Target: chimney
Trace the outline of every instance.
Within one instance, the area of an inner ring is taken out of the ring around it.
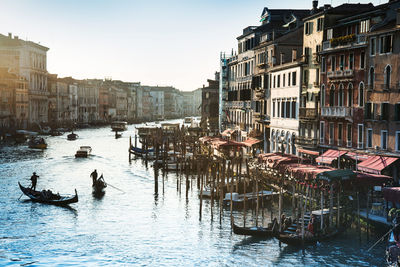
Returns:
[[[297,57],[297,50],[296,49],[292,49],[292,62],[296,61]]]
[[[325,4],[324,7],[324,11],[325,11],[331,8],[331,5],[329,4]]]
[[[318,0],[313,0],[312,3],[312,10],[315,10],[313,11],[317,10],[318,4]]]
[[[12,36],[12,33],[10,32],[9,31],[8,36],[11,40]]]
[[[281,65],[284,64],[284,53],[281,52],[280,55],[280,63]]]

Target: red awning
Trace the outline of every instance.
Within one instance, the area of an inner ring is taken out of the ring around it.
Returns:
[[[298,152],[301,153],[314,156],[319,156],[319,152],[318,151],[314,151],[305,149],[298,149]]]
[[[382,190],[385,200],[392,202],[400,202],[400,187],[384,187]]]
[[[344,156],[350,158],[356,161],[360,162],[364,161],[368,159],[373,156],[371,156],[369,155],[356,153],[352,152],[349,152]]]
[[[263,141],[261,140],[260,140],[253,138],[249,138],[243,142],[242,143],[247,146],[250,147],[258,143]]]
[[[399,159],[397,158],[391,157],[377,156],[373,156],[357,165],[357,170],[369,173],[380,174],[381,174],[381,171]]]
[[[327,164],[331,164],[333,160],[337,159],[337,158],[342,156],[348,152],[346,151],[334,150],[330,149],[325,152],[325,153],[320,156],[316,158],[316,162],[321,163]]]
[[[236,131],[231,129],[225,129],[227,130],[223,131],[221,135],[224,136],[229,136]]]

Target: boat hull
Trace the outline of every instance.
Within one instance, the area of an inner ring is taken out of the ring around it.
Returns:
[[[40,191],[36,191],[26,187],[24,187],[18,182],[20,188],[23,193],[24,194],[29,197],[32,201],[37,202],[48,204],[57,205],[67,205],[69,204],[78,202],[78,197],[76,189],[75,190],[75,195],[70,197],[71,196],[59,196],[58,199],[54,199],[44,198]]]

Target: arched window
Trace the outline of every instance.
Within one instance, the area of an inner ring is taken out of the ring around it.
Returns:
[[[359,102],[358,102],[360,107],[363,107],[364,105],[364,84],[362,81],[359,85]]]
[[[389,65],[388,64],[385,68],[385,85],[384,85],[387,90],[390,88],[391,72],[391,66]]]
[[[329,97],[329,106],[331,106],[331,107],[335,105],[334,101],[335,97],[335,86],[332,84],[330,88]]]
[[[353,105],[353,87],[352,83],[349,83],[347,93],[347,106],[350,107]]]
[[[289,132],[286,133],[286,139],[285,137],[286,141],[286,145],[285,152],[286,154],[290,154],[291,142],[291,137]]]
[[[294,133],[292,133],[291,144],[292,142],[292,147],[291,151],[292,149],[292,154],[295,155],[297,154],[295,153],[297,153],[295,144],[296,142],[296,134]]]
[[[374,88],[374,84],[375,78],[374,69],[375,68],[371,67],[369,73],[369,88],[373,90]]]
[[[321,107],[324,107],[325,105],[325,97],[326,93],[325,90],[325,86],[326,85],[322,84],[321,89]]]
[[[344,88],[343,84],[341,84],[339,85],[338,100],[338,106],[342,107],[344,104]]]

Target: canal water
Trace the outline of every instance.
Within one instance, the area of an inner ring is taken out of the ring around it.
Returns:
[[[228,208],[224,211],[221,225],[219,221],[219,210],[216,203],[213,210],[215,219],[211,222],[210,201],[204,201],[202,217],[200,221],[198,191],[194,181],[186,198],[185,183],[182,183],[182,191],[177,190],[177,174],[169,174],[163,178],[160,173],[157,195],[155,194],[154,171],[150,164],[146,167],[141,159],[128,162],[129,135],[133,135],[135,125],[131,125],[121,139],[115,139],[109,127],[77,130],[79,137],[76,141],[66,141],[66,135],[57,137],[45,137],[49,148],[43,151],[30,149],[25,145],[0,147],[0,266],[10,265],[23,266],[62,266],[67,265],[90,266],[148,266],[152,265],[163,266],[385,266],[383,242],[368,254],[366,250],[376,241],[379,235],[371,236],[368,243],[364,234],[360,239],[355,231],[350,231],[333,240],[303,249],[297,249],[281,244],[275,239],[259,239],[234,235],[231,231]],[[21,194],[18,183],[28,186],[33,170],[39,175],[37,188],[72,194],[76,188],[80,201],[67,208],[35,203],[27,200],[25,196],[18,200]],[[92,193],[90,173],[95,169],[104,176],[106,182],[124,191],[119,191],[109,185],[103,198],[95,198]],[[93,147],[92,156],[86,159],[75,159],[74,153],[82,144]],[[236,211],[234,215],[238,224],[242,223],[242,212]],[[254,223],[252,213],[247,212],[247,225]],[[276,214],[276,202],[270,205]],[[265,223],[269,222],[270,217],[266,216]],[[268,209],[264,214],[271,214]]]

